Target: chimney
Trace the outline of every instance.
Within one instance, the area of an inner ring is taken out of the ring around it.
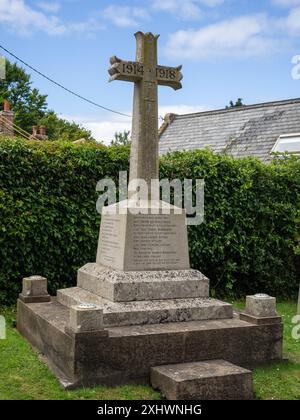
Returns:
[[[3,110],[6,111],[4,112],[10,111],[10,102],[8,100],[4,100]]]
[[[32,129],[32,134],[30,137],[30,139],[35,140],[48,140],[48,136],[46,134],[46,127],[44,126],[33,126]]]
[[[13,122],[14,118],[14,112],[10,110],[10,104],[8,100],[4,100],[3,107],[3,111],[0,111],[0,128],[1,134],[8,136],[14,136]]]

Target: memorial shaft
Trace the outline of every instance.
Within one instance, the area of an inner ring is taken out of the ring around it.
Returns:
[[[182,87],[180,82],[182,78],[181,70],[181,66],[173,67],[161,66],[157,64],[157,42],[159,35],[155,35],[148,33],[137,32],[135,35],[137,44],[136,61],[124,61],[115,56],[110,59],[111,66],[109,70],[110,81],[119,80],[134,82],[134,90],[132,131],[131,135],[132,139],[130,161],[130,181],[141,179],[147,182],[149,193],[152,179],[158,179],[159,175],[158,144],[158,85],[162,85],[171,87],[176,90]]]
[[[158,152],[158,107],[156,70],[157,64],[157,41],[158,37],[151,34],[144,35],[140,31],[136,35],[137,44],[136,61],[143,64],[143,76],[141,80],[135,83],[134,90],[133,110],[132,131],[132,140],[130,160],[130,180],[137,179],[142,179],[146,181],[149,187],[152,179],[156,179],[159,177]]]

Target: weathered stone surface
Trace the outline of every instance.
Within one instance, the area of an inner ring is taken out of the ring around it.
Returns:
[[[56,302],[40,303],[30,303],[28,304],[18,299],[17,314],[17,329],[31,344],[47,357],[47,362],[51,368],[58,377],[63,378],[63,382],[75,383],[76,379],[74,368],[74,357],[75,343],[70,336],[65,333],[65,328],[69,318],[69,309],[55,303]]]
[[[75,288],[64,289],[57,292],[57,298],[60,303],[70,307],[71,306],[86,303],[93,304],[103,309],[103,322],[106,327],[111,326],[137,325],[187,321],[213,319],[231,318],[233,311],[231,305],[214,299],[206,298],[168,299],[163,300],[122,302],[112,302],[97,296],[76,286]]]
[[[251,315],[255,317],[272,317],[277,316],[276,307],[276,298],[269,296],[265,294],[255,294],[257,295],[246,296],[246,302],[245,313]]]
[[[47,290],[47,279],[41,276],[32,276],[30,277],[23,278],[23,284],[22,293],[19,295],[20,299],[27,303],[38,302],[50,302],[51,298]]]
[[[150,368],[154,366],[200,361],[212,359],[224,359],[244,367],[259,365],[273,361],[279,361],[282,357],[282,324],[257,326],[237,319],[214,320],[117,327],[107,328],[108,336],[104,337],[103,332],[93,332],[70,334],[64,331],[69,318],[69,308],[61,305],[53,298],[51,303],[40,303],[28,304],[18,301],[18,330],[37,348],[46,355],[51,367],[64,384],[69,381],[74,386],[99,384],[114,385],[133,382],[138,383],[149,381]]]
[[[163,396],[170,400],[230,400],[253,399],[252,375],[251,371],[245,369],[223,360],[209,360],[207,361],[169,365],[155,367],[151,368],[151,383],[154,388],[160,390]]]
[[[180,209],[181,214],[176,214],[175,207],[161,201],[157,202],[143,200],[137,210],[132,201],[126,201],[103,208],[102,215],[96,263],[116,270],[133,271],[162,270],[186,270],[190,268],[189,261],[187,231],[185,220],[185,212]],[[163,209],[171,213],[163,215]]]
[[[200,272],[196,270],[143,271],[133,271],[127,272],[111,269],[101,266],[96,263],[88,263],[78,271],[77,282],[77,286],[89,291],[99,296],[115,302],[121,301],[150,300],[201,297],[209,297],[209,280]]]
[[[281,316],[260,317],[258,317],[241,312],[239,315],[240,319],[257,325],[270,324],[278,324],[282,323],[282,319]]]
[[[68,328],[69,328],[75,332],[98,331],[104,329],[103,318],[103,309],[91,304],[80,304],[75,306],[71,306],[70,309],[69,323],[67,324]]]

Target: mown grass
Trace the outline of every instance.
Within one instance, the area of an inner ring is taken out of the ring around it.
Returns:
[[[256,399],[269,400],[300,400],[300,339],[296,340],[292,337],[292,329],[296,326],[291,322],[296,313],[296,303],[286,302],[282,302],[277,304],[278,313],[282,316],[284,324],[284,335],[283,350],[286,361],[279,363],[273,364],[269,366],[255,369],[253,373],[253,377],[255,394]],[[240,309],[244,307],[244,302],[240,301],[232,303]],[[300,334],[300,329],[298,330]]]
[[[44,363],[40,360],[38,355],[15,329],[15,309],[2,307],[0,313],[5,316],[7,327],[7,339],[0,341],[0,400],[10,399],[35,400],[39,399],[70,400],[80,399],[107,400],[113,399],[120,400],[135,400],[159,399],[160,395],[150,387],[132,385],[116,387],[110,387],[98,386],[93,388],[65,391],[61,388],[57,380]],[[300,399],[300,340],[292,339],[292,330],[294,326],[291,321],[296,312],[296,304],[286,302],[278,304],[278,311],[283,317],[285,327],[284,338],[284,352],[289,361],[284,362],[254,370],[254,386],[257,399]],[[233,302],[238,307],[243,307],[243,302]]]

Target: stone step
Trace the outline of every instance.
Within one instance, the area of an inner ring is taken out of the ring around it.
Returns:
[[[209,280],[201,272],[192,269],[186,270],[141,271],[119,271],[104,267],[96,263],[89,263],[78,270],[77,282],[77,286],[89,291],[99,296],[115,302],[122,302],[141,300],[152,300],[173,299],[186,298],[209,297]]]
[[[106,299],[100,297],[78,287],[57,290],[57,298],[58,302],[68,307],[79,304],[86,303],[93,304],[103,309],[104,324],[106,327],[132,325],[157,324],[172,322],[196,321],[199,320],[218,319],[233,318],[233,310],[231,305],[211,298],[198,298],[172,299],[148,301],[120,302],[112,302]]]
[[[151,383],[154,389],[159,389],[164,397],[169,400],[247,400],[253,398],[252,372],[228,362],[224,360],[208,360],[206,361],[159,366],[151,368]]]

